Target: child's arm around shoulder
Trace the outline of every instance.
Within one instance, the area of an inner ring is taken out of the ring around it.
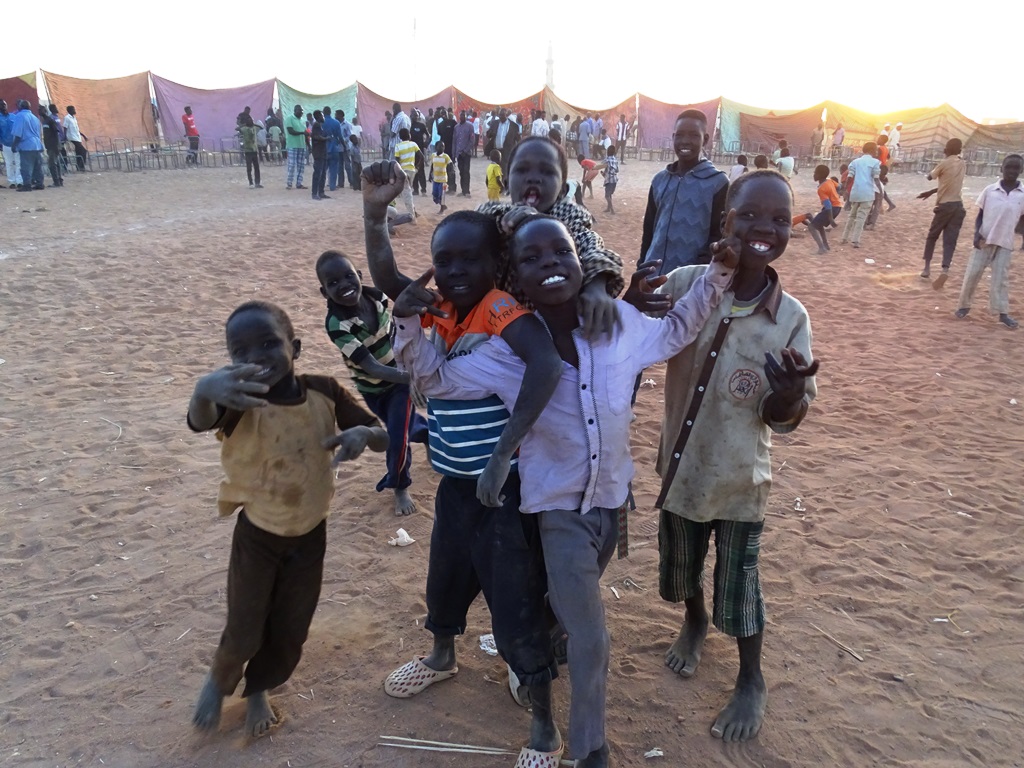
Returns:
[[[350,333],[344,331],[340,328],[338,319],[333,314],[328,318],[327,325],[328,335],[339,349],[344,357],[352,364],[357,366],[365,372],[368,376],[392,383],[408,384],[409,379],[408,375],[394,367],[380,363],[372,354],[369,349],[360,342]]]
[[[268,401],[256,396],[265,394],[270,390],[265,383],[250,380],[262,370],[261,366],[252,364],[231,364],[199,378],[197,382],[189,405],[187,418],[188,424],[193,431],[206,431],[218,426],[223,419],[227,410],[243,411],[266,406]]]

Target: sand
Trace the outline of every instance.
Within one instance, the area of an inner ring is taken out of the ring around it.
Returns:
[[[390,699],[380,685],[388,671],[426,649],[424,586],[435,480],[419,450],[414,465],[416,516],[396,521],[390,496],[372,490],[384,463],[372,454],[342,469],[332,510],[322,599],[297,673],[272,698],[285,720],[270,736],[252,742],[241,735],[244,703],[230,699],[218,734],[198,735],[189,724],[192,705],[223,625],[231,521],[217,518],[214,504],[220,472],[216,439],[188,432],[184,417],[195,377],[227,362],[221,325],[234,305],[259,296],[287,308],[304,342],[298,370],[347,377],[340,356],[326,338],[313,264],[322,249],[338,248],[364,259],[360,200],[348,189],[321,203],[284,188],[282,167],[265,168],[263,191],[248,189],[242,168],[71,175],[64,189],[27,194],[0,191],[4,235],[0,245],[0,420],[4,443],[0,482],[0,575],[0,764],[16,766],[512,766],[513,758],[429,754],[376,746],[380,734],[519,748],[530,717],[508,696],[502,662],[481,652],[476,638],[490,629],[481,599],[460,642],[460,674],[410,701]],[[948,286],[938,293],[918,277],[921,246],[933,205],[913,199],[927,185],[922,176],[894,174],[889,191],[897,205],[855,251],[846,246],[819,258],[809,237],[795,238],[778,265],[786,288],[806,304],[812,319],[821,393],[800,430],[774,439],[775,486],[769,506],[761,569],[769,612],[763,667],[771,691],[766,723],[756,741],[727,746],[709,736],[709,725],[730,692],[738,664],[733,642],[712,631],[697,677],[683,681],[662,666],[682,613],[657,595],[657,479],[653,469],[663,404],[661,367],[649,372],[656,385],[641,391],[633,435],[638,511],[632,521],[632,557],[611,563],[603,582],[613,649],[609,686],[608,730],[615,765],[902,766],[1021,766],[1024,575],[1021,452],[1024,448],[1024,336],[1001,327],[986,311],[987,277],[969,320],[952,317],[968,252],[972,202]],[[660,164],[632,161],[623,166],[615,217],[599,215],[598,229],[633,269],[649,181]],[[401,228],[395,250],[409,275],[426,267],[435,208],[426,204],[419,226]],[[795,178],[799,210],[817,209],[809,169]],[[401,524],[418,542],[404,549],[386,545]],[[559,723],[567,724],[568,685],[556,683]],[[971,202],[989,179],[969,178],[965,197]],[[812,624],[854,649],[863,662],[840,650]],[[471,201],[451,197],[453,209],[481,202],[480,187]],[[643,758],[655,746],[665,758]]]

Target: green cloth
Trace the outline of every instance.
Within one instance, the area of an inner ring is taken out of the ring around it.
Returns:
[[[241,147],[243,152],[257,152],[257,136],[259,128],[255,126],[243,126],[241,129]]]
[[[305,134],[306,126],[303,118],[296,117],[293,113],[284,118],[286,147],[288,149],[303,149],[306,147]],[[295,136],[287,130],[290,128],[298,132]]]

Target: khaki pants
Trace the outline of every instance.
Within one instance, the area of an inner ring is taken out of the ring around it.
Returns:
[[[991,312],[998,314],[1009,314],[1008,294],[1009,268],[1013,250],[994,245],[987,245],[980,249],[974,249],[967,266],[959,299],[959,308],[971,308],[973,294],[986,268],[991,267],[991,279],[989,295],[989,304]]]
[[[873,204],[873,200],[866,202],[851,202],[850,205],[849,217],[844,228],[842,236],[842,242],[851,241],[859,244],[867,216]]]

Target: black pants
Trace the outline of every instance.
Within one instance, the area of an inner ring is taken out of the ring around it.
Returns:
[[[59,151],[56,147],[52,149],[47,149],[48,166],[53,185],[58,187],[63,185],[62,163]]]
[[[250,185],[254,184],[253,176],[255,170],[255,184],[260,186],[261,182],[259,156],[257,151],[247,151],[245,154],[247,176]]]
[[[537,515],[519,513],[520,489],[518,473],[512,472],[502,490],[506,500],[501,508],[484,507],[476,497],[476,480],[443,476],[438,484],[427,577],[427,629],[438,636],[448,637],[464,633],[468,609],[479,593],[483,592],[492,616],[492,627],[498,651],[525,685],[557,677],[557,667],[552,654],[549,627],[550,621],[545,599],[547,583]]]
[[[86,167],[86,163],[88,155],[88,152],[81,141],[73,141],[73,143],[75,150],[77,165],[79,171],[84,171]]]
[[[190,164],[197,165],[198,163],[198,152],[200,144],[200,140],[198,136],[188,136],[189,148],[186,158],[186,165]]]
[[[470,169],[471,155],[468,153],[463,153],[458,156],[457,161],[460,178],[460,190],[463,195],[468,195],[470,191]]]
[[[243,697],[275,688],[287,681],[298,663],[319,598],[326,542],[326,520],[308,533],[297,537],[281,537],[263,530],[251,523],[243,511],[239,513],[233,537],[229,563],[227,593],[228,609],[227,622],[211,667],[211,677],[221,695],[228,696],[233,692],[244,672],[246,682]]]
[[[943,242],[942,253],[942,268],[946,270],[950,267],[962,224],[965,218],[966,212],[961,200],[938,204],[934,209],[934,215],[926,237],[924,253],[924,260],[926,267],[930,266],[936,244],[941,233]]]
[[[413,190],[414,194],[418,192],[425,194],[427,188],[424,161],[421,155],[417,155],[416,160],[416,172],[413,181]]]
[[[313,198],[317,198],[321,197],[325,194],[326,172],[326,156],[321,156],[313,155],[313,174],[311,186],[311,194]]]

